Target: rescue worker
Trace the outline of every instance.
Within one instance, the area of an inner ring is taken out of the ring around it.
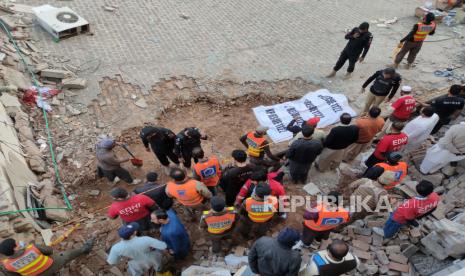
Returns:
[[[206,140],[209,138],[205,135],[202,135],[199,129],[194,127],[189,127],[184,129],[176,135],[175,145],[174,152],[178,157],[183,164],[186,169],[190,169],[191,165],[192,154],[192,150],[197,147],[201,147],[201,140]],[[199,162],[195,157],[193,162]]]
[[[394,237],[399,230],[407,224],[416,227],[420,226],[416,220],[431,214],[436,208],[440,201],[440,197],[434,190],[434,186],[430,181],[422,180],[416,187],[416,191],[420,195],[407,200],[394,211],[386,222],[384,228],[374,227],[373,232],[387,239]]]
[[[226,207],[224,198],[218,196],[214,196],[211,200],[211,209],[207,211],[204,211],[200,221],[200,226],[202,229],[206,229],[212,242],[212,253],[219,253],[222,248],[222,239],[231,239],[233,230],[234,229],[237,217],[237,214],[234,207]]]
[[[179,166],[178,156],[174,152],[174,148],[176,139],[176,135],[170,130],[166,128],[155,126],[145,126],[140,132],[140,137],[147,151],[149,152],[151,148],[154,153],[161,164],[164,168],[166,174],[168,175],[170,171],[170,161]]]
[[[235,206],[241,206],[242,203],[255,192],[256,187],[261,183],[265,183],[269,186],[271,190],[270,195],[274,196],[278,198],[280,197],[284,197],[286,194],[285,190],[282,184],[276,179],[277,173],[273,172],[268,173],[267,170],[262,167],[258,167],[252,174],[242,187],[236,197]]]
[[[411,94],[412,88],[409,86],[402,86],[400,93],[401,97],[400,97],[391,105],[392,113],[386,121],[382,130],[379,134],[379,138],[380,137],[384,136],[387,130],[391,128],[393,122],[406,122],[410,120],[412,116],[413,112],[415,112],[417,103],[415,98]]]
[[[314,132],[311,139],[319,141],[324,144],[324,140],[326,137],[326,133],[324,130],[317,128],[318,122],[319,124],[320,118],[318,117],[313,117],[305,121],[299,126],[295,125],[296,119],[293,119],[289,124],[286,129],[291,132],[292,132],[294,137],[289,141],[288,145],[291,146],[293,142],[297,141],[298,139],[303,138],[302,129],[303,126],[306,125],[310,126],[314,128]]]
[[[302,259],[300,253],[300,252],[291,249],[299,239],[299,232],[292,228],[286,227],[280,231],[276,238],[268,237],[262,237],[255,241],[248,254],[248,260],[249,268],[241,275],[279,276],[293,276],[297,275],[301,266]]]
[[[226,206],[234,206],[234,203],[238,194],[245,182],[249,179],[253,172],[256,166],[247,162],[247,153],[242,150],[234,150],[231,155],[234,160],[233,164],[226,167],[223,172],[220,181],[220,185],[225,193]]]
[[[406,68],[410,69],[415,59],[421,48],[424,41],[428,35],[434,35],[436,29],[435,16],[434,14],[430,12],[424,17],[423,21],[418,23],[414,25],[410,33],[401,40],[400,39],[400,43],[403,44],[401,49],[395,58],[393,66],[394,68],[398,68],[398,66],[406,54],[408,53],[407,62],[408,62]]]
[[[382,110],[378,107],[371,107],[368,113],[368,116],[362,116],[355,120],[355,124],[359,129],[358,140],[347,148],[344,154],[343,161],[348,162],[354,160],[358,155],[368,149],[372,145],[372,140],[378,132],[382,130],[384,123],[384,119],[380,115]]]
[[[388,98],[387,102],[393,98],[397,91],[400,85],[401,81],[401,76],[396,72],[394,68],[385,68],[387,69],[377,71],[365,81],[365,82],[362,86],[361,93],[364,93],[367,86],[372,82],[374,83],[370,88],[370,90],[366,97],[364,108],[362,114],[366,113],[370,108],[374,106],[378,107],[383,101],[387,96]]]
[[[130,196],[128,192],[122,188],[118,187],[111,190],[111,195],[113,202],[110,206],[107,213],[111,219],[121,218],[124,224],[127,224],[133,222],[137,222],[140,227],[140,231],[146,231],[150,230],[152,226],[150,214],[158,208],[157,204],[149,196],[142,194],[137,194]]]
[[[130,158],[117,158],[113,150],[115,146],[121,144],[110,138],[102,138],[96,145],[97,169],[98,175],[101,177],[106,177],[110,181],[112,181],[115,185],[120,179],[131,185],[137,185],[142,181],[139,179],[133,179],[130,173],[120,165],[123,163],[130,161]]]
[[[246,147],[250,162],[254,164],[268,167],[277,166],[279,165],[279,158],[273,155],[270,150],[269,143],[265,137],[266,133],[269,128],[261,126],[254,131],[248,133],[244,135],[240,138],[241,143]],[[265,158],[265,154],[269,159]]]
[[[386,162],[377,163],[375,166],[369,169],[370,170],[378,167],[382,169],[382,175],[378,178],[378,182],[383,185],[384,189],[391,190],[401,183],[402,183],[403,179],[407,176],[408,164],[405,162],[399,161],[402,159],[402,155],[397,152],[389,152],[387,156]]]
[[[375,150],[365,162],[366,167],[370,168],[376,164],[385,161],[388,153],[396,151],[400,153],[408,142],[408,136],[402,132],[403,126],[404,128],[404,123],[400,122],[394,122],[391,127],[390,132],[383,136],[376,146]]]
[[[210,199],[212,195],[208,188],[202,182],[192,179],[188,178],[183,170],[178,168],[173,168],[170,173],[170,177],[174,180],[168,182],[166,188],[166,193],[169,197],[176,198],[181,205],[191,214],[191,220],[196,220],[195,212],[203,209],[203,201]]]
[[[443,126],[448,124],[452,121],[458,118],[464,108],[465,104],[465,99],[461,98],[460,95],[462,88],[460,85],[452,85],[449,90],[448,94],[434,99],[428,103],[422,105],[426,106],[430,105],[439,116],[439,120],[433,129],[431,135],[437,133]]]
[[[264,183],[261,183],[257,185],[254,193],[243,202],[241,209],[241,213],[244,217],[240,231],[244,238],[248,238],[251,232],[252,233],[256,234],[256,239],[266,234],[269,227],[269,223],[278,211],[278,199],[275,197],[270,195],[271,190],[268,184]]]
[[[306,266],[304,270],[299,273],[299,276],[306,276],[329,275],[333,276],[344,275],[349,272],[355,269],[359,266],[360,262],[358,258],[353,254],[349,250],[349,246],[344,242],[335,238],[332,243],[328,245],[327,249],[316,252],[312,254],[310,262]]]
[[[19,275],[33,275],[52,276],[66,265],[66,264],[84,254],[90,253],[96,237],[92,236],[89,240],[87,240],[81,248],[68,250],[67,251],[55,253],[52,247],[32,243],[27,245],[10,238],[3,240],[0,244],[0,254],[7,256],[1,262],[0,271],[8,276]]]
[[[371,44],[373,38],[372,34],[368,31],[369,27],[369,22],[362,22],[358,28],[353,28],[350,32],[346,33],[345,38],[348,41],[331,73],[326,77],[330,78],[335,76],[338,70],[340,70],[347,60],[349,61],[347,72],[344,79],[350,78],[355,68],[356,61],[363,62],[367,54]]]
[[[328,194],[327,199],[314,205],[310,210],[305,210],[304,217],[302,238],[296,246],[297,249],[303,246],[308,247],[311,245],[314,240],[320,242],[323,240],[327,240],[332,230],[343,224],[348,222],[350,218],[350,212],[339,206],[339,201],[340,193],[333,191]]]
[[[213,156],[209,158],[205,156],[203,150],[200,148],[194,148],[192,152],[193,158],[198,160],[193,167],[193,178],[200,181],[206,185],[208,189],[212,192],[213,196],[217,194],[217,186],[221,177],[222,173],[222,169],[217,157]]]

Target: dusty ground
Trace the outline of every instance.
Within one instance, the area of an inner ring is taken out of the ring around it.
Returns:
[[[265,104],[271,104],[274,100],[264,98],[249,100],[239,99],[235,102],[242,104],[228,105],[214,104],[202,102],[168,111],[159,121],[159,125],[168,126],[176,132],[181,130],[183,126],[199,126],[210,138],[202,143],[203,147],[207,155],[214,154],[220,158],[223,164],[231,162],[229,154],[232,150],[243,147],[237,138],[242,134],[256,127],[256,122],[251,110],[259,102]],[[88,169],[90,175],[80,186],[71,188],[76,196],[73,204],[77,209],[72,217],[86,216],[99,219],[104,216],[105,210],[94,212],[111,204],[109,192],[113,187],[119,186],[132,190],[135,186],[128,186],[123,181],[114,186],[108,183],[107,179],[95,179],[92,173],[92,169]],[[133,176],[142,179],[148,171],[157,171],[160,176],[159,183],[166,183],[168,177],[162,173],[162,169],[152,152],[147,152],[137,135],[140,128],[133,128],[123,132],[120,139],[128,143],[135,155],[144,160],[144,166],[140,168],[126,165]],[[276,219],[274,228],[270,229],[270,233],[274,233],[285,225],[300,228],[303,209],[299,209],[297,213],[291,213],[286,221]],[[112,242],[116,240],[115,230],[120,226],[118,220],[105,225],[104,231],[109,235],[98,243],[97,248],[107,251]],[[198,224],[190,222],[180,209],[181,217],[188,229],[191,239],[195,243],[204,236],[202,231],[198,229]],[[107,271],[109,267],[104,265],[99,258],[88,257],[80,261],[93,271]],[[95,223],[86,220],[82,229],[77,231],[73,236],[85,236],[95,230]],[[305,193],[300,186],[292,185],[286,185],[286,190],[289,195]],[[191,254],[181,265],[188,265],[196,261]],[[91,197],[88,192],[96,189],[100,190],[100,195]],[[118,155],[123,156],[127,154],[124,150],[118,149]],[[276,145],[272,150],[277,150],[284,145]],[[248,247],[251,241],[240,243]]]

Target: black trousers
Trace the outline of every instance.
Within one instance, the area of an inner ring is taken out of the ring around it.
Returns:
[[[183,164],[185,168],[190,168],[192,163],[191,160],[193,158],[192,153],[193,148],[191,148],[187,147],[189,148],[184,148],[181,154],[182,154],[183,160],[184,158],[184,162]],[[197,163],[198,161],[198,159],[196,158],[194,158],[194,162]]]
[[[357,62],[358,58],[358,56],[356,55],[350,55],[346,52],[348,51],[343,50],[341,53],[337,62],[333,69],[335,71],[337,71],[341,69],[347,60],[349,61],[349,65],[347,69],[347,72],[351,73],[354,71],[356,62]]]
[[[174,152],[172,151],[165,151],[153,149],[153,151],[160,163],[164,166],[169,166],[170,162],[169,162],[170,159],[173,163],[178,164],[179,164],[179,162],[178,158]],[[168,159],[169,157],[169,160]]]
[[[451,121],[452,120],[448,117],[444,118],[440,118],[435,126],[432,131],[431,134],[436,134],[442,127],[443,126],[449,124]]]
[[[384,160],[379,159],[372,154],[365,162],[366,167],[367,165],[367,169],[368,169],[372,167],[378,163],[380,163],[384,161]]]
[[[101,177],[105,177],[110,181],[112,181],[117,177],[124,181],[128,183],[132,183],[133,181],[133,179],[130,174],[127,170],[121,167],[120,167],[117,169],[109,171],[108,170],[104,170],[99,167],[97,169],[98,176]]]

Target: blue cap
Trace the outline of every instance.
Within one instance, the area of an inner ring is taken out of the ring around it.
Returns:
[[[277,239],[279,243],[285,246],[291,247],[295,245],[299,240],[300,238],[300,233],[296,230],[292,228],[288,227],[285,228],[279,232]]]
[[[124,239],[127,239],[133,235],[139,228],[139,224],[136,222],[132,222],[119,228],[118,231],[119,236]]]

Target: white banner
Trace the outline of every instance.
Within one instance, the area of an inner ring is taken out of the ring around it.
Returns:
[[[322,128],[335,123],[339,122],[339,118],[342,113],[349,113],[352,117],[356,116],[356,112],[349,106],[346,96],[342,94],[334,94],[325,89],[321,89],[314,92],[309,92],[300,99],[271,106],[260,106],[253,108],[254,113],[260,125],[269,127],[267,134],[274,142],[280,142],[288,140],[293,137],[292,133],[286,130],[286,127],[295,116],[298,124],[314,117],[320,117],[320,121],[317,128]]]

